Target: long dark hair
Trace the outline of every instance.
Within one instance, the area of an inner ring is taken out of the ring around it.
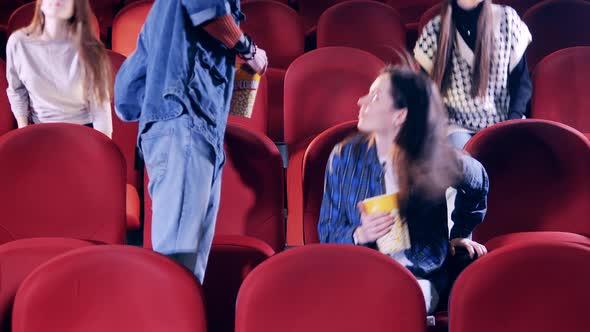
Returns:
[[[493,33],[493,25],[492,0],[483,0],[483,6],[478,20],[475,52],[474,56],[475,60],[472,75],[472,89],[470,92],[473,97],[478,96],[483,97],[487,91],[493,48],[494,50]],[[446,4],[442,5],[440,14],[441,20],[440,31],[437,44],[438,48],[434,63],[432,78],[439,88],[444,91],[448,84],[449,77],[452,70],[452,55],[456,37],[456,28],[452,18],[452,2],[458,0],[446,0]]]
[[[112,73],[111,64],[103,44],[94,34],[91,24],[91,19],[93,14],[88,0],[74,0],[74,14],[68,21],[69,29],[78,50],[81,62],[84,85],[84,90],[87,94],[87,98],[93,98],[99,102],[109,102],[112,95]],[[45,18],[41,8],[42,0],[37,0],[33,19],[25,31],[30,34],[36,34],[40,35],[43,31],[45,26]]]
[[[389,75],[391,82],[391,91],[395,109],[407,109],[405,120],[398,132],[394,143],[394,165],[396,165],[400,188],[398,195],[403,216],[404,208],[411,192],[415,192],[425,199],[437,200],[444,196],[446,188],[455,184],[461,173],[462,166],[458,157],[458,153],[449,143],[447,137],[447,118],[445,108],[437,88],[428,77],[407,67],[386,67],[381,74]]]

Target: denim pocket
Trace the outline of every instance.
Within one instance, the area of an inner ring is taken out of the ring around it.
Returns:
[[[222,68],[218,68],[222,65],[220,60],[226,56],[222,55],[217,55],[221,59],[217,59],[219,63],[216,63],[213,58],[215,56],[211,54],[211,51],[209,51],[201,47],[197,49],[197,60],[200,65],[204,69],[209,71],[209,76],[214,86],[227,83],[228,81],[224,74],[222,72]]]
[[[228,68],[226,62],[226,55],[220,50],[212,50],[205,48],[202,44],[197,44],[194,62],[194,67],[188,81],[188,95],[191,102],[191,108],[212,126],[216,126],[219,114],[224,108],[228,101],[226,91],[228,87],[228,78],[226,74]]]
[[[173,128],[167,128],[164,130],[156,128],[151,128],[141,135],[141,148],[148,173],[151,183],[155,182],[162,178],[166,171],[170,152],[170,145],[172,140],[172,136],[174,132]]]

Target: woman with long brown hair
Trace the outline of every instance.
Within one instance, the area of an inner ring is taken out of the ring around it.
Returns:
[[[490,0],[444,0],[440,14],[432,19],[424,28],[416,44],[414,51],[415,58],[421,66],[432,78],[441,90],[444,102],[448,109],[450,126],[449,136],[454,145],[460,148],[478,131],[498,122],[510,119],[521,119],[524,115],[532,92],[531,83],[524,54],[531,39],[530,32],[513,8],[506,6],[496,5]]]
[[[112,125],[110,99],[112,87],[111,65],[101,42],[94,36],[90,19],[92,14],[88,0],[37,0],[34,18],[29,26],[15,32],[11,35],[7,44],[7,77],[9,85],[7,91],[12,111],[20,128],[33,123],[63,122],[90,126],[110,137],[112,133]]]
[[[326,169],[325,186],[318,227],[319,236],[321,243],[340,243],[360,245],[376,248],[376,242],[384,236],[395,226],[406,225],[409,236],[409,248],[387,252],[391,257],[411,271],[417,278],[425,297],[427,312],[433,312],[437,304],[440,292],[445,292],[448,286],[447,276],[443,271],[443,264],[449,251],[453,254],[456,247],[464,247],[472,258],[476,252],[480,256],[486,253],[485,247],[468,239],[469,233],[483,220],[487,205],[488,179],[484,168],[479,162],[451,146],[446,137],[447,126],[444,106],[436,87],[425,75],[403,67],[387,67],[371,86],[369,94],[359,99],[360,110],[358,128],[361,133],[338,144],[332,152]],[[368,214],[360,203],[369,197],[397,193],[400,219],[386,213]],[[455,223],[449,235],[447,224],[447,209],[445,199],[445,189],[454,185],[458,190],[453,217]]]

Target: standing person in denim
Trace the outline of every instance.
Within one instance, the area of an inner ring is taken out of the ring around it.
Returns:
[[[138,38],[137,50],[122,65],[115,82],[115,102],[117,115],[124,121],[139,121],[138,148],[144,159],[150,180],[148,189],[153,202],[152,243],[154,250],[171,257],[192,271],[202,283],[212,241],[220,196],[222,166],[224,162],[223,141],[233,86],[236,55],[240,56],[254,71],[264,72],[267,62],[265,51],[257,48],[250,37],[242,33],[237,24],[245,17],[240,11],[239,0],[156,0]]]

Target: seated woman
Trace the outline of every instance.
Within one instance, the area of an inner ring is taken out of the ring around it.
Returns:
[[[448,110],[450,123],[449,138],[456,147],[462,149],[469,139],[477,132],[496,123],[507,120],[523,118],[532,94],[532,86],[526,63],[525,51],[531,40],[531,33],[512,7],[493,4],[491,0],[446,0],[442,2],[441,13],[432,19],[423,29],[414,49],[415,58],[423,69],[430,74],[442,93],[444,102]]]
[[[407,268],[416,276],[424,294],[428,314],[436,308],[440,291],[445,291],[448,285],[446,274],[441,271],[449,249],[453,255],[456,247],[464,247],[472,258],[476,252],[479,257],[487,253],[484,246],[468,239],[469,235],[483,219],[487,206],[488,180],[486,171],[479,162],[451,146],[446,136],[447,125],[445,110],[436,86],[423,74],[404,68],[387,67],[373,83],[368,94],[359,100],[360,110],[358,128],[361,133],[337,145],[332,152],[326,169],[325,188],[318,227],[320,242],[325,243],[343,243],[360,245],[376,248],[376,241],[387,233],[396,222],[406,222],[410,239],[410,248],[390,255],[394,259]],[[397,193],[401,219],[397,220],[388,213],[367,215],[359,202],[386,193]],[[445,197],[445,189],[451,185],[458,189],[453,217],[455,223],[449,238]]]
[[[34,18],[29,26],[15,32],[11,35],[7,44],[7,73],[8,87],[7,92],[12,111],[20,129],[32,123],[63,122],[90,126],[110,137],[112,133],[112,125],[110,99],[112,84],[111,65],[101,42],[94,36],[90,25],[91,11],[88,0],[37,0]]]

